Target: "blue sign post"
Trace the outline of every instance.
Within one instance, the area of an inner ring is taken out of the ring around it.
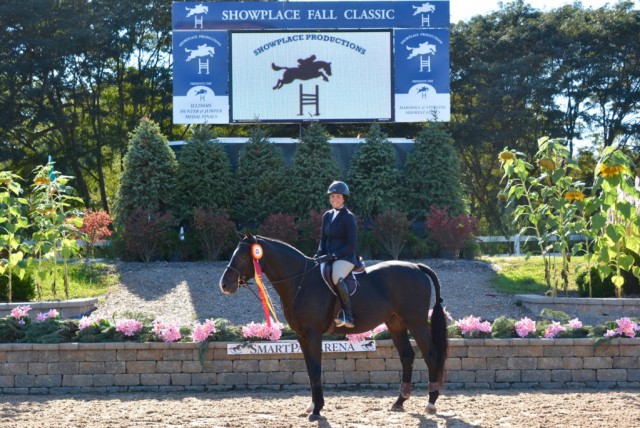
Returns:
[[[449,2],[445,0],[423,1],[335,1],[265,2],[190,2],[173,4],[174,95],[174,123],[293,122],[311,118],[320,121],[394,121],[399,122],[448,121],[450,116],[449,61]]]

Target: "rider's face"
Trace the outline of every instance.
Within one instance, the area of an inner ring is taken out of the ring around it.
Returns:
[[[331,195],[330,193],[330,202],[331,206],[335,209],[337,209],[341,208],[344,204],[344,196],[341,194],[336,193],[332,193]]]

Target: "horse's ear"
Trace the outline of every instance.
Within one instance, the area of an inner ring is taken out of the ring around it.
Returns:
[[[252,239],[252,235],[248,227],[247,229],[246,227],[245,232],[245,237],[248,239]]]

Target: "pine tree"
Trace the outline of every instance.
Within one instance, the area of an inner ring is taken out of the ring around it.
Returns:
[[[307,217],[312,210],[321,211],[328,207],[327,189],[331,182],[340,179],[340,169],[332,155],[325,128],[317,123],[311,123],[308,127],[301,142],[297,146],[292,165],[291,179],[288,183],[288,190],[286,196],[286,207],[289,212],[301,217]]]
[[[234,195],[234,185],[230,162],[228,157],[213,131],[207,125],[201,125],[194,128],[188,144],[182,148],[179,155],[175,199],[176,214],[179,219],[184,220],[191,218],[195,209],[200,208],[229,209]]]
[[[454,148],[449,134],[443,130],[441,125],[437,123],[431,123],[416,136],[414,152],[408,154],[404,173],[403,188],[405,205],[404,209],[414,220],[423,220],[432,205],[441,208],[447,207],[452,215],[464,214],[463,188],[461,182],[461,176],[460,161]]]
[[[282,203],[281,199],[285,190],[285,183],[287,171],[282,153],[277,147],[271,144],[266,133],[259,127],[255,127],[250,132],[249,139],[239,154],[236,176],[234,219],[241,224],[257,225],[264,221],[270,214],[282,211]]]
[[[392,143],[387,140],[387,135],[383,132],[378,124],[372,124],[365,138],[365,142],[352,158],[350,165],[348,184],[352,194],[350,203],[357,215],[366,220],[371,220],[381,212],[398,207],[400,173],[396,165],[397,161]]]
[[[117,194],[116,211],[118,221],[123,224],[129,215],[139,209],[154,213],[164,213],[171,210],[171,204],[175,183],[177,164],[174,152],[169,147],[167,138],[163,135],[158,125],[147,118],[143,118],[138,126],[130,136],[127,153],[124,158],[124,168]]]

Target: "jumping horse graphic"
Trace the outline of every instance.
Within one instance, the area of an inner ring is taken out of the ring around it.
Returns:
[[[297,79],[302,80],[308,80],[320,77],[325,81],[328,81],[328,76],[332,75],[330,62],[320,61],[316,61],[316,56],[313,55],[308,58],[298,60],[299,67],[284,67],[278,66],[272,63],[272,69],[275,71],[285,70],[282,78],[278,80],[276,84],[273,88],[274,90],[282,88],[286,84],[290,83]]]

